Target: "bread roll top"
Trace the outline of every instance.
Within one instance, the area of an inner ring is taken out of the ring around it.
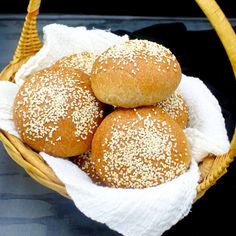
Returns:
[[[188,144],[185,136],[179,125],[168,115],[161,109],[157,107],[153,108],[147,107],[136,109],[124,109],[116,110],[106,117],[96,131],[92,144],[92,159],[99,175],[103,182],[109,186],[124,188],[142,188],[154,186],[171,180],[183,173],[188,169],[190,162],[190,156]]]
[[[181,69],[176,57],[172,54],[170,50],[159,44],[145,40],[131,40],[124,43],[113,46],[99,56],[96,60],[94,64],[91,77],[92,87],[95,94],[98,99],[105,103],[120,107],[129,108],[148,105],[152,105],[169,97],[176,90],[181,78]]]
[[[25,82],[20,88],[15,100],[13,114],[16,127],[24,142],[37,151],[42,151],[55,156],[66,157],[78,155],[88,150],[92,140],[92,136],[101,120],[103,112],[101,103],[95,97],[92,91],[89,76],[81,71],[70,68],[63,68],[56,65],[40,71],[28,77]]]

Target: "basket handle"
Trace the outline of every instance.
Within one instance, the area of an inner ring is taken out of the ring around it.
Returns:
[[[215,0],[195,0],[196,2],[208,18],[212,25],[216,31],[225,49],[231,63],[232,67],[235,76],[236,78],[236,35],[231,25],[218,5]]]
[[[16,63],[20,60],[35,54],[42,46],[38,33],[37,28],[37,18],[39,11],[41,0],[30,0],[29,3],[27,10],[27,13],[19,41],[13,58],[11,62],[11,64],[15,64]]]
[[[208,18],[212,25],[216,31],[225,49],[230,61],[235,76],[236,78],[236,35],[234,31],[229,22],[222,11],[218,5],[215,1],[216,0],[195,0],[199,6]],[[231,146],[229,154],[230,159],[233,160],[234,156],[236,156],[236,128],[235,130],[232,141],[231,142]]]

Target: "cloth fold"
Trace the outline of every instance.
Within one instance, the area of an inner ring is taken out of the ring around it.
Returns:
[[[98,54],[101,53],[111,46],[128,40],[129,39],[127,35],[121,37],[114,34],[108,31],[96,29],[88,30],[84,27],[69,27],[64,25],[56,24],[51,24],[43,27],[44,37],[44,44],[41,50],[34,56],[29,59],[16,73],[15,78],[16,84],[21,85],[26,77],[32,73],[50,66],[56,61],[65,56],[84,51],[93,52]]]
[[[191,153],[193,158],[198,162],[202,161],[204,157],[211,153],[217,155],[221,155],[225,153],[229,150],[229,142],[225,126],[225,122],[223,117],[219,103],[206,86],[202,81],[197,78],[188,76],[182,75],[182,79],[178,89],[183,96],[189,108],[189,121],[188,128],[185,129],[185,133],[188,139],[189,143],[191,147]]]
[[[59,179],[65,184],[67,192],[71,197],[78,208],[86,215],[92,219],[105,224],[112,229],[124,235],[131,236],[158,236],[162,234],[189,213],[194,199],[196,196],[196,187],[199,179],[199,175],[197,163],[193,160],[190,168],[186,173],[171,181],[153,188],[139,189],[120,189],[98,186],[92,183],[88,176],[75,165],[67,160],[55,158],[50,156],[45,153],[39,153],[55,172]]]

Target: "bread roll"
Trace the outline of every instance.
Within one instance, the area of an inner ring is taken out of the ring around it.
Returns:
[[[171,180],[182,174],[188,169],[190,162],[190,156],[189,149],[185,135],[179,125],[168,115],[161,109],[157,107],[145,107],[136,109],[120,109],[113,112],[104,119],[98,128],[94,136],[92,144],[92,159],[95,164],[95,168],[103,183],[110,187],[123,188],[142,188],[154,186]]]
[[[43,151],[51,155],[59,157],[67,157],[79,155],[89,150],[94,132],[101,121],[103,112],[101,103],[95,97],[92,91],[89,77],[81,71],[70,68],[61,68],[56,65],[40,71],[28,77],[25,82],[20,88],[15,100],[13,114],[14,120],[17,130],[23,141],[36,151]]]
[[[145,40],[131,40],[121,44],[115,45],[100,55],[96,60],[93,66],[91,78],[92,88],[97,98],[101,101],[105,103],[120,107],[128,108],[132,108],[141,106],[152,105],[169,97],[176,89],[181,79],[181,69],[177,60],[170,50],[159,44]]]
[[[70,158],[71,161],[77,165],[83,171],[90,177],[93,182],[99,185],[102,185],[99,175],[98,176],[97,172],[95,168],[95,165],[91,158],[91,151],[89,151],[85,153],[75,157]]]
[[[67,56],[64,57],[58,61],[56,63],[58,67],[64,67],[82,70],[85,73],[89,75],[91,74],[92,69],[95,59],[96,61],[97,56],[98,55],[91,52],[85,52],[87,51]]]
[[[155,105],[163,109],[167,114],[171,116],[171,118],[175,120],[180,126],[181,128],[185,128],[187,127],[188,119],[188,108],[186,103],[183,98],[183,97],[179,92],[175,91],[171,96]]]

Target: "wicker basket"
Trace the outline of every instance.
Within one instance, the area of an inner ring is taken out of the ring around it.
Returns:
[[[6,150],[13,160],[19,164],[33,178],[41,184],[55,191],[68,198],[69,198],[64,185],[56,176],[50,167],[43,160],[38,153],[36,153],[14,136],[0,129],[0,138]],[[6,80],[14,82],[14,76],[16,72],[20,67],[23,64],[33,55],[39,51],[42,46],[38,35],[36,22],[39,11],[41,0],[30,0],[27,11],[28,11],[18,45],[13,59],[5,69],[1,72],[0,77],[1,80]],[[217,32],[227,53],[233,68],[236,77],[236,36],[230,24],[219,7],[214,0],[196,0],[196,1],[208,18]],[[227,172],[227,169],[236,154],[236,133],[235,131],[231,144],[230,150],[226,154],[219,156],[210,156],[204,159],[200,166],[203,177],[203,181],[198,185],[197,190],[198,194],[195,200],[200,199],[211,186],[215,184],[217,180]]]

